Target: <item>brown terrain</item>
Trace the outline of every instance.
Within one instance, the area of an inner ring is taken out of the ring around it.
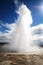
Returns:
[[[5,54],[5,52],[1,52],[0,55],[0,65],[43,65],[43,54],[27,54],[23,53],[25,54],[15,53],[10,53],[6,52]]]

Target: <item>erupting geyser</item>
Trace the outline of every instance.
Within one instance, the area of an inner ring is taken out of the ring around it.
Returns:
[[[31,11],[25,6],[27,5],[22,4],[19,8],[17,12],[19,15],[18,20],[17,18],[17,22],[15,22],[15,26],[13,27],[15,27],[13,32],[12,33],[11,40],[8,46],[6,44],[6,48],[9,50],[20,52],[31,52],[38,51],[38,47],[34,45],[33,42],[31,41],[33,41],[32,38],[31,26],[30,26],[32,23],[32,18]],[[33,45],[35,46],[32,46],[32,43]],[[4,45],[4,47],[5,47],[5,46]]]
[[[19,15],[16,25],[16,29],[14,33],[13,34],[12,40],[11,44],[13,44],[13,49],[17,50],[19,52],[29,52],[31,50],[31,46],[30,48],[32,40],[31,36],[32,38],[30,27],[31,22],[32,24],[32,18],[30,10],[26,7],[27,6],[22,4],[19,8],[19,10],[17,12]]]

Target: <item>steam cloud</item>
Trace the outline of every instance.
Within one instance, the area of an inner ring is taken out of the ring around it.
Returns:
[[[32,52],[39,51],[39,47],[36,45],[35,45],[33,40],[34,36],[32,34],[32,29],[34,32],[33,27],[31,30],[31,25],[33,20],[32,19],[31,11],[25,6],[27,5],[22,4],[19,8],[17,12],[19,15],[18,20],[17,18],[16,23],[14,23],[9,27],[13,29],[10,29],[12,30],[7,32],[11,34],[9,34],[11,37],[10,42],[8,46],[6,45],[3,46],[3,48],[14,51],[21,52]],[[7,23],[8,28],[9,26]]]
[[[32,18],[30,10],[26,7],[27,6],[22,4],[22,6],[20,6],[18,11],[17,12],[19,15],[19,17],[16,24],[16,29],[14,33],[13,32],[13,36],[11,40],[11,45],[13,42],[13,49],[17,50],[19,52],[27,52],[31,49],[28,47],[30,47],[32,39],[31,40],[32,35],[31,34],[30,25],[32,22]]]

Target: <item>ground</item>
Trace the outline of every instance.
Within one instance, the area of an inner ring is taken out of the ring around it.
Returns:
[[[9,52],[5,53],[1,52],[0,55],[0,65],[43,65],[43,54],[26,54],[14,53],[7,53]]]

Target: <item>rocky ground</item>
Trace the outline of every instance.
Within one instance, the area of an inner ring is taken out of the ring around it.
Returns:
[[[42,55],[40,54],[24,54],[12,53],[0,53],[0,65],[43,65],[43,53]]]

